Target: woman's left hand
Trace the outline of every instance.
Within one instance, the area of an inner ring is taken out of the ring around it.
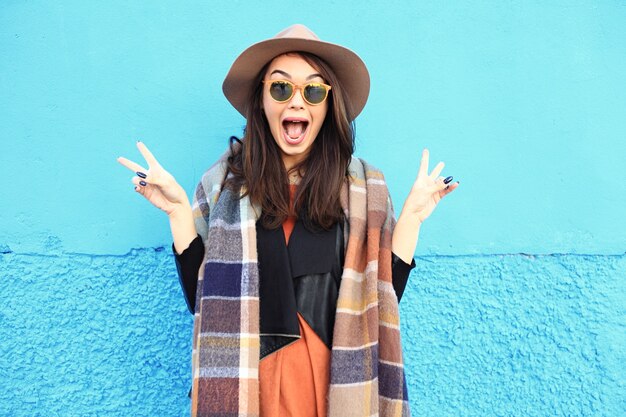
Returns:
[[[402,211],[402,216],[407,216],[422,223],[432,212],[442,198],[456,189],[459,185],[459,181],[450,184],[453,177],[446,178],[439,176],[444,166],[444,162],[439,162],[435,167],[430,174],[428,174],[429,156],[429,151],[425,148],[422,153],[422,157],[417,177],[405,202]]]

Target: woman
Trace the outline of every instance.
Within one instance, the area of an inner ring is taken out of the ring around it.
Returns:
[[[136,191],[169,215],[178,272],[190,311],[194,314],[192,416],[226,415],[297,416],[409,416],[400,342],[398,304],[411,269],[420,226],[442,198],[459,185],[439,176],[443,168],[441,161],[428,175],[428,151],[424,149],[418,175],[396,224],[383,175],[364,161],[352,157],[355,136],[352,123],[364,106],[369,92],[369,74],[358,55],[343,47],[322,41],[303,25],[293,25],[270,39],[251,46],[236,59],[222,86],[227,98],[248,120],[242,140],[232,138],[229,151],[201,177],[191,205],[181,186],[158,162],[142,142],[137,145],[148,164],[148,170],[121,156],[118,161],[138,174],[132,179]]]

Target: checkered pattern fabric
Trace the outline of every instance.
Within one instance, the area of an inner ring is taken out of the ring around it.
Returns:
[[[192,369],[193,379],[191,415],[195,417],[259,416],[259,276],[255,226],[261,208],[251,204],[249,199],[222,187],[226,174],[227,153],[204,174],[196,190],[192,206],[196,228],[205,243],[205,256],[199,271],[193,338]],[[345,213],[346,255],[338,299],[331,356],[331,371],[327,413],[329,417],[410,416],[402,356],[398,304],[392,283],[391,262],[391,238],[395,221],[391,201],[382,173],[361,159],[353,158],[349,167],[350,180],[341,191],[341,203]]]

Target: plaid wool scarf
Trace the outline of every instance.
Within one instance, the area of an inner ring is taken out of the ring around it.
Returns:
[[[330,384],[328,398],[328,417],[410,416],[401,347],[398,302],[392,283],[391,260],[391,239],[395,221],[391,201],[382,173],[359,158],[352,158],[349,168],[350,184],[345,184],[341,191],[341,204],[346,216],[344,231],[347,244],[345,260],[338,298],[331,356]],[[255,225],[261,209],[251,204],[248,197],[243,198],[222,186],[226,173],[227,152],[218,162],[205,172],[196,190],[192,206],[196,228],[205,243],[205,256],[199,271],[193,336],[192,369],[193,380],[191,412],[193,417],[259,416],[259,277]]]

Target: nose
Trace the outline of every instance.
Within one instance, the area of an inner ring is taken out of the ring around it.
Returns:
[[[304,108],[305,102],[302,95],[303,91],[300,87],[296,87],[296,90],[289,103],[289,108]]]

